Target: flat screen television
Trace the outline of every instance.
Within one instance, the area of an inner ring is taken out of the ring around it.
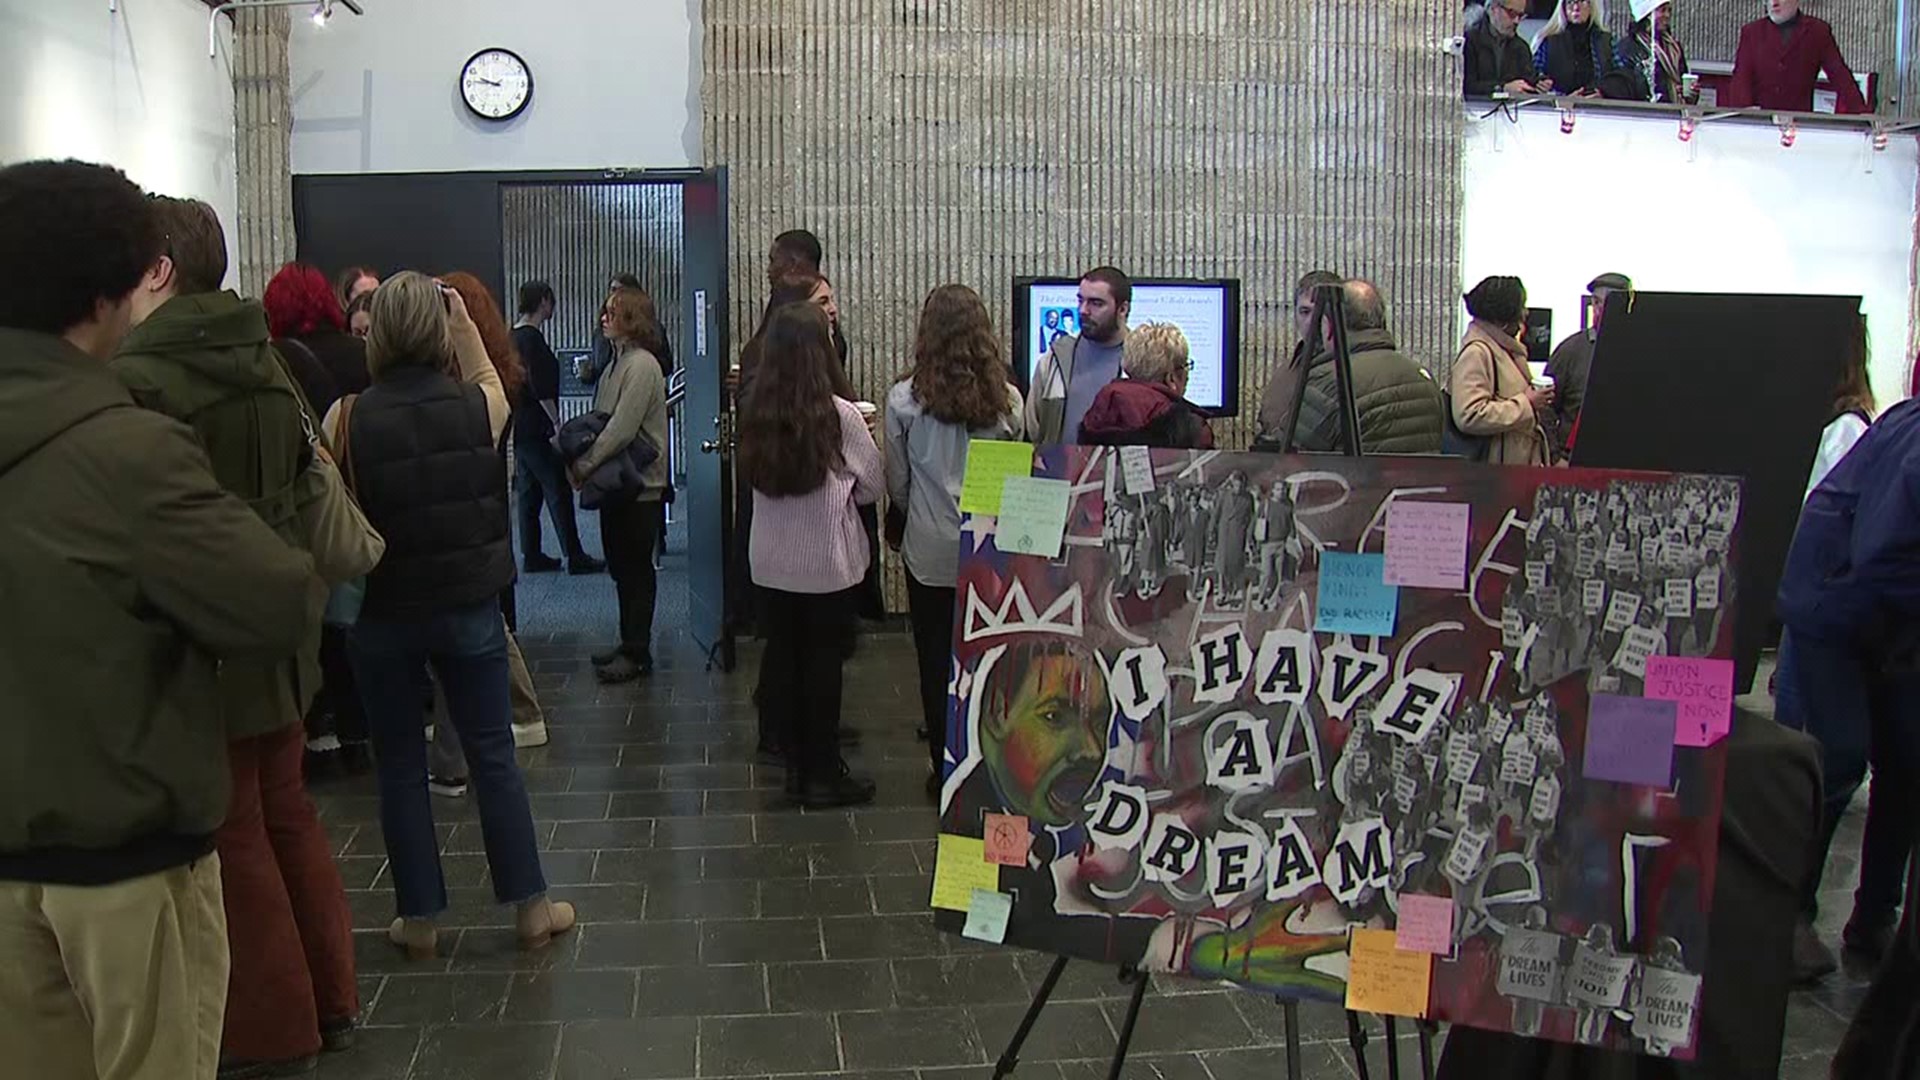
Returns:
[[[1147,322],[1169,322],[1179,327],[1188,340],[1192,365],[1186,399],[1217,417],[1237,416],[1240,405],[1240,357],[1241,287],[1239,279],[1135,278],[1128,325],[1137,326]],[[1012,364],[1016,383],[1026,394],[1036,362],[1047,353],[1055,336],[1078,333],[1078,277],[1019,277],[1013,281]]]

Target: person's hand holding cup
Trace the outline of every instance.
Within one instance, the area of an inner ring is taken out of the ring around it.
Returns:
[[[853,403],[860,412],[866,424],[869,433],[877,442],[878,434],[878,407],[875,403],[863,400]]]
[[[1546,411],[1552,407],[1556,397],[1556,385],[1552,379],[1535,379],[1526,396],[1535,414]]]

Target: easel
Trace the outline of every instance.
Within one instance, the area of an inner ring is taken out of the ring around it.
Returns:
[[[1345,325],[1342,287],[1335,285],[1316,288],[1312,322],[1316,332],[1331,319],[1335,368],[1343,420],[1343,450],[1347,457],[1362,457],[1357,406],[1352,384],[1351,355]],[[1070,960],[1062,955],[1054,961],[1008,1045],[995,1064],[993,1080],[1003,1080],[1017,1068],[1021,1049],[1055,990]],[[1122,966],[1119,971],[1119,981],[1133,986],[1108,1074],[1108,1080],[1119,1080],[1147,989],[1149,976],[1136,968]],[[1299,1000],[1275,996],[1283,1017],[1284,1056],[1287,1080],[1302,1080]],[[1358,1012],[1346,1010],[1348,1038],[1359,1080],[1372,1080],[1364,1051],[1370,1038]],[[1397,1019],[1391,1015],[1383,1017],[1388,1080],[1401,1080]],[[1432,1040],[1438,1024],[1420,1019],[1416,1024],[1422,1078],[1434,1079]],[[1304,393],[1306,370],[1297,371],[1300,390],[1290,407],[1281,441],[1282,452],[1292,452],[1293,432]],[[1319,349],[1301,349],[1301,364],[1310,366]]]

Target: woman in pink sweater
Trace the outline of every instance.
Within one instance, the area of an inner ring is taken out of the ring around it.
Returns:
[[[754,523],[748,551],[764,645],[761,685],[787,757],[789,795],[808,809],[857,805],[873,799],[874,783],[852,775],[839,753],[842,665],[855,622],[857,592],[872,554],[856,507],[877,502],[884,485],[882,458],[859,408],[834,392],[837,365],[828,318],[817,306],[797,303],[780,306],[767,319],[754,381],[740,405],[738,469],[742,482],[752,490]]]

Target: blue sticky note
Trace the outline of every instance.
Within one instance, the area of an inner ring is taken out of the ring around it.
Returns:
[[[1398,587],[1384,582],[1385,558],[1384,554],[1357,554],[1328,551],[1321,554],[1314,630],[1322,632],[1386,637],[1394,633],[1397,613]]]
[[[966,922],[962,932],[964,937],[996,944],[1004,943],[1008,923],[1011,915],[1013,898],[1009,895],[995,891],[975,889],[972,893]]]
[[[1591,695],[1583,761],[1583,775],[1588,778],[1664,789],[1670,789],[1678,707],[1675,701],[1638,698],[1599,693]]]

